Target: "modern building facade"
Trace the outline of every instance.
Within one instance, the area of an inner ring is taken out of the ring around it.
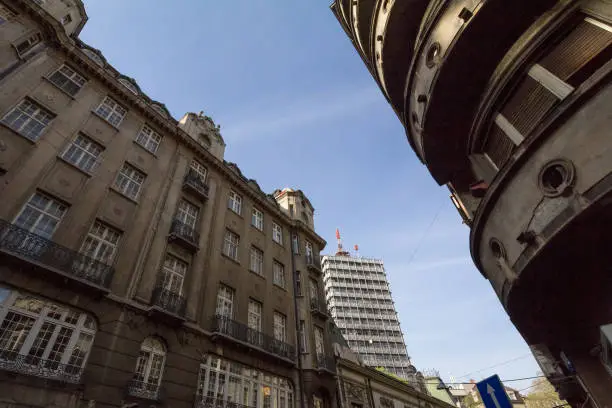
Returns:
[[[373,367],[381,367],[393,374],[410,381],[415,381],[416,371],[409,358],[382,260],[360,257],[354,257],[340,248],[336,255],[323,256],[322,266],[326,300],[334,321],[352,350],[358,354],[366,365]]]
[[[335,371],[324,303],[321,269],[318,256],[326,242],[314,232],[313,206],[300,190],[283,189],[267,195],[234,164],[224,161],[225,142],[212,118],[191,112],[176,121],[162,103],[150,99],[133,80],[114,69],[99,51],[81,42],[77,35],[87,19],[81,0],[2,0],[0,10],[0,407],[97,407],[173,407],[333,408],[337,405]],[[304,297],[299,282],[311,282],[319,291]]]
[[[612,406],[612,340],[604,325],[612,323],[610,256],[607,243],[612,219],[612,148],[610,107],[612,103],[612,4],[606,0],[534,0],[514,2],[499,0],[461,0],[449,2],[430,0],[336,0],[330,7],[405,128],[410,145],[436,181],[449,187],[452,201],[471,231],[470,246],[473,260],[484,277],[488,279],[513,322],[532,349],[544,373],[569,403],[575,406]]]

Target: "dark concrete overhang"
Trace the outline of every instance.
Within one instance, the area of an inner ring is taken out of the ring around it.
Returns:
[[[357,3],[357,27],[358,29],[356,33],[359,37],[364,51],[368,60],[372,61],[371,44],[371,36],[372,18],[375,4],[375,0],[362,0]]]

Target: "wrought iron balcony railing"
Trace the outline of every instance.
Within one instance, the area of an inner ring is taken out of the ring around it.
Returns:
[[[307,267],[313,268],[317,270],[321,270],[321,264],[319,256],[312,254],[306,254],[305,259],[306,257],[306,263]]]
[[[327,355],[323,353],[319,353],[318,355],[317,353],[317,365],[319,370],[326,370],[332,372],[336,372],[336,365],[334,357],[330,356],[327,356]]]
[[[194,408],[251,408],[251,407],[234,402],[201,395],[197,394],[195,399]]]
[[[248,326],[224,316],[216,315],[212,319],[211,331],[222,334],[253,346],[280,357],[294,361],[296,357],[295,348],[291,345],[267,335]]]
[[[190,169],[187,173],[184,179],[183,187],[190,190],[201,198],[204,199],[208,199],[209,193],[209,186],[202,180],[201,176],[197,174],[194,170]]]
[[[197,231],[191,226],[184,223],[177,219],[174,219],[171,226],[170,235],[170,239],[175,239],[181,242],[193,250],[198,248],[200,236],[198,231]]]
[[[79,366],[64,364],[55,361],[42,359],[31,355],[22,355],[15,351],[0,349],[0,370],[3,370],[50,379],[56,380],[69,383],[79,383],[83,369]]]
[[[325,318],[329,316],[326,305],[324,301],[321,301],[317,298],[311,298],[310,303],[312,313],[316,313],[320,315]]]
[[[127,386],[127,394],[134,397],[156,401],[161,399],[161,388],[159,384],[155,384],[141,381],[136,379],[132,379]]]
[[[151,302],[153,306],[157,306],[165,311],[181,317],[185,316],[186,304],[186,298],[182,295],[169,290],[159,283],[154,289]]]
[[[83,254],[60,245],[8,222],[0,219],[0,251],[8,253],[24,258],[29,261],[36,262],[46,267],[52,268],[58,271],[63,275],[79,279],[105,289],[109,289],[114,272],[113,267],[89,257]]]

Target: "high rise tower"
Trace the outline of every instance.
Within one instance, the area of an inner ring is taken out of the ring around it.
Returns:
[[[414,380],[416,372],[409,359],[382,260],[351,256],[349,252],[343,249],[339,233],[337,229],[338,249],[335,255],[324,256],[322,263],[326,299],[332,316],[352,350],[359,354],[366,365],[382,368],[405,379]]]

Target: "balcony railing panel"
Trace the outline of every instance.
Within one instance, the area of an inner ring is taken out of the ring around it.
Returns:
[[[316,298],[312,298],[310,302],[311,307],[311,311],[318,313],[323,316],[326,317],[329,315],[325,302],[320,300]]]
[[[127,384],[127,394],[131,396],[139,398],[152,400],[156,401],[161,398],[161,389],[159,384],[154,384],[133,379]]]
[[[170,233],[172,237],[177,238],[189,245],[190,247],[197,248],[199,243],[200,237],[199,232],[191,226],[184,223],[177,219],[172,222]]]
[[[319,369],[324,369],[333,372],[337,371],[336,370],[336,365],[334,357],[321,353],[320,353],[318,354],[317,355],[317,364]]]
[[[320,270],[321,266],[320,257],[316,255],[312,254],[307,254],[305,257],[307,266],[310,267],[315,268]]]
[[[201,198],[207,199],[209,194],[209,186],[203,181],[201,176],[196,173],[195,171],[190,169],[186,175],[184,179],[183,186],[189,189],[198,194]]]
[[[237,402],[228,401],[211,397],[199,395],[196,395],[194,406],[194,408],[253,408],[248,406],[236,403]]]
[[[224,316],[217,315],[212,318],[211,332],[217,332],[249,344],[286,359],[295,360],[295,350],[293,346],[265,334]]]
[[[64,274],[86,281],[98,286],[109,289],[114,271],[112,267],[78,252],[57,244],[40,236],[0,219],[0,250],[9,253],[13,254],[54,269],[58,270]]]
[[[152,305],[160,308],[168,312],[181,317],[185,316],[186,304],[186,298],[182,295],[166,289],[164,286],[158,284],[155,288],[152,295]]]
[[[63,364],[55,361],[42,359],[31,355],[22,355],[15,351],[7,350],[0,350],[0,370],[4,370],[29,375],[71,383],[79,383],[83,368],[78,366]]]

